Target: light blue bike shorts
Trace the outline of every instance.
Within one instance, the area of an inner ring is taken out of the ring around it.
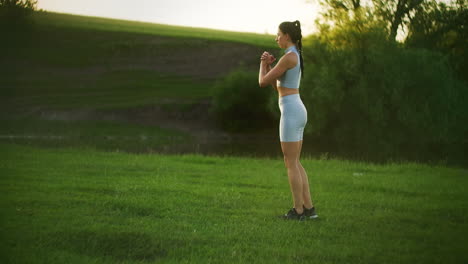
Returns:
[[[281,116],[279,129],[280,139],[281,142],[295,142],[303,140],[303,134],[305,126],[307,122],[307,111],[301,99],[299,94],[294,94],[285,96],[279,98],[279,107],[281,112]]]

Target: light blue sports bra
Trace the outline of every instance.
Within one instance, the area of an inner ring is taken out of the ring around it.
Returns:
[[[279,78],[277,82],[277,86],[282,87],[290,88],[299,89],[300,84],[301,72],[300,61],[300,57],[295,45],[293,45],[285,50],[285,54],[289,53],[290,52],[294,52],[298,57],[298,62],[295,67],[292,68],[288,70]]]

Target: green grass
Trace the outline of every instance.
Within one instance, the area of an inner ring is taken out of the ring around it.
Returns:
[[[57,148],[70,147],[85,147],[111,151],[144,152],[153,152],[158,149],[162,149],[179,144],[190,142],[193,140],[191,136],[182,132],[160,128],[156,126],[134,124],[120,120],[109,121],[99,120],[68,120],[55,119],[51,116],[52,120],[44,119],[25,118],[15,119],[4,119],[0,128],[0,142],[7,142],[25,145],[51,147]]]
[[[72,28],[53,29],[45,27],[39,27],[27,36],[21,35],[24,39],[16,43],[14,47],[8,46],[12,51],[5,53],[5,63],[0,63],[2,94],[0,98],[2,102],[2,108],[11,109],[49,108],[58,109],[104,109],[157,104],[163,98],[197,101],[210,96],[214,79],[206,76],[186,76],[173,72],[163,72],[153,66],[166,63],[160,59],[162,51],[173,52],[182,48],[176,46],[177,40],[167,39],[156,44],[147,41],[147,36],[128,32],[100,33]],[[203,40],[188,41],[187,49],[196,50],[198,45],[203,45]],[[180,62],[173,62],[168,68],[177,68]]]
[[[141,106],[157,105],[180,111],[190,111],[190,105],[210,96],[214,77],[161,72],[160,63],[177,68],[186,61],[166,61],[164,55],[187,51],[187,58],[204,48],[218,47],[221,42],[239,42],[276,49],[271,36],[168,26],[145,23],[37,12],[33,15],[37,25],[32,32],[15,32],[22,39],[2,42],[4,60],[0,62],[1,79],[0,178],[0,263],[306,263],[466,263],[468,224],[467,170],[415,164],[377,165],[334,160],[305,159],[303,163],[308,172],[320,219],[303,223],[281,221],[275,217],[285,213],[292,204],[283,162],[279,159],[264,159],[186,155],[130,154],[119,151],[148,152],[193,140],[189,135],[153,126],[136,124],[122,118],[112,121],[54,117],[53,113],[80,114],[82,110],[100,114],[117,112],[122,108],[138,110]]]
[[[211,90],[212,82],[205,80],[199,80],[187,77],[181,77],[166,75],[144,70],[129,70],[127,71],[113,71],[87,75],[71,75],[51,72],[46,74],[42,73],[30,73],[28,78],[20,79],[10,83],[6,82],[3,95],[4,103],[2,107],[12,109],[28,109],[36,107],[54,109],[110,109],[135,107],[158,104],[167,99],[178,99],[180,103],[192,102],[211,96]]]
[[[0,144],[1,238],[1,263],[294,263],[467,263],[468,212],[467,170],[412,164],[375,165],[334,160],[304,159],[303,164],[309,174],[312,191],[320,217],[317,221],[289,222],[276,219],[292,205],[283,162],[279,159],[254,159],[231,157],[144,155],[102,152],[90,149],[70,148],[52,149]]]
[[[277,48],[273,35],[226,31],[201,28],[185,27],[151,23],[132,21],[85,16],[72,15],[66,14],[47,12],[36,12],[32,15],[34,20],[38,25],[72,28],[99,30],[108,31],[127,32],[148,34],[164,36],[191,38],[198,38],[233,42],[237,42],[272,48]]]
[[[177,98],[194,101],[211,96],[211,88],[216,80],[228,72],[236,63],[250,65],[251,68],[257,69],[257,57],[252,55],[232,62],[232,55],[228,50],[245,49],[254,54],[262,48],[275,46],[272,36],[181,27],[90,17],[41,12],[34,12],[32,17],[35,24],[31,29],[5,33],[5,41],[0,44],[3,59],[0,61],[1,108],[9,110],[38,108],[67,109],[87,108],[100,109],[136,107],[157,104],[163,98]],[[229,61],[229,67],[210,66],[213,59],[224,57]],[[220,72],[219,68],[226,68],[224,73]]]

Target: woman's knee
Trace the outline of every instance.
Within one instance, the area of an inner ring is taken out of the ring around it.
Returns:
[[[286,168],[289,168],[298,167],[298,160],[297,158],[289,157],[286,155],[284,155],[284,161]]]
[[[297,164],[298,169],[299,168],[303,168],[301,163],[299,159],[297,159],[297,163],[296,161]]]

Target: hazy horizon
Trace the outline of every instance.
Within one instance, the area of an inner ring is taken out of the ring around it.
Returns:
[[[198,1],[180,0],[136,0],[132,1],[118,0],[102,0],[98,1],[88,0],[77,1],[73,0],[38,0],[38,8],[46,11],[80,15],[120,19],[154,23],[172,25],[196,27],[245,32],[276,34],[278,24],[284,21],[301,20],[303,35],[311,34],[315,31],[314,23],[319,11],[318,4],[305,0],[293,0],[289,1],[269,0],[252,1],[246,0],[231,1],[203,0]]]

